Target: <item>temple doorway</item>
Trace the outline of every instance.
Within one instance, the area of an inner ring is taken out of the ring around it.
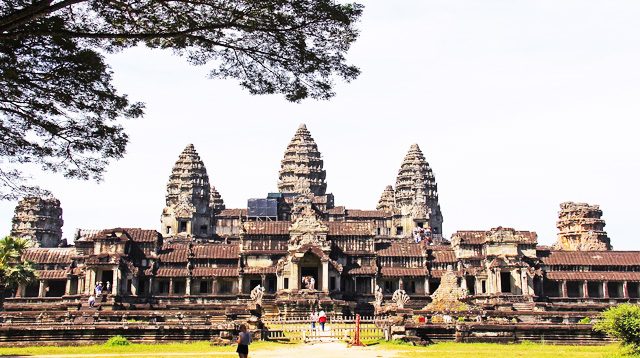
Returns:
[[[307,252],[300,261],[300,288],[306,288],[304,277],[312,277],[315,283],[313,288],[317,290],[321,287],[320,276],[321,278],[320,271],[321,263],[319,258],[315,255],[311,253]]]

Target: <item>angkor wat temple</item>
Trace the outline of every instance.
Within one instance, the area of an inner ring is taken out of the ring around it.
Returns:
[[[249,201],[246,208],[227,209],[221,195],[210,182],[207,171],[193,145],[188,145],[179,156],[167,183],[166,207],[161,211],[160,229],[120,228],[77,230],[71,246],[61,239],[62,211],[56,199],[25,198],[16,208],[12,235],[31,238],[36,245],[23,256],[38,268],[38,283],[20,288],[3,303],[5,311],[18,311],[46,307],[66,308],[83,304],[99,282],[109,283],[109,294],[105,295],[103,305],[106,310],[198,308],[247,303],[252,290],[259,285],[264,288],[263,308],[269,315],[303,314],[308,302],[325,307],[337,313],[345,311],[372,314],[374,297],[378,286],[387,301],[396,290],[402,289],[410,296],[409,307],[420,309],[429,303],[444,274],[450,269],[456,276],[458,287],[464,290],[468,301],[487,309],[521,311],[563,311],[596,310],[621,301],[637,301],[640,296],[640,252],[613,251],[598,206],[568,202],[560,205],[557,243],[553,246],[539,246],[536,232],[502,227],[456,232],[448,239],[442,236],[443,220],[434,173],[417,144],[411,146],[400,166],[395,185],[384,188],[375,210],[358,210],[336,205],[333,194],[327,192],[326,174],[318,147],[305,126],[301,124],[286,149],[279,174],[278,191]]]

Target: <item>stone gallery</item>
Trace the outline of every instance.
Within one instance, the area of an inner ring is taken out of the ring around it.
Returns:
[[[305,125],[300,125],[286,149],[279,173],[277,192],[249,200],[245,208],[226,208],[222,196],[211,183],[205,167],[193,145],[186,146],[169,174],[165,207],[161,211],[159,229],[121,228],[77,230],[72,244],[61,239],[62,211],[58,199],[25,197],[16,207],[12,235],[32,239],[35,245],[22,256],[37,267],[38,282],[18,288],[4,303],[5,320],[25,312],[60,312],[81,311],[98,285],[104,294],[98,300],[102,312],[155,310],[158,315],[177,310],[215,310],[228,320],[231,310],[254,309],[257,296],[263,317],[305,317],[315,308],[325,309],[332,317],[383,314],[385,304],[399,309],[412,309],[427,316],[434,297],[453,295],[471,313],[517,321],[571,323],[584,316],[584,312],[599,311],[617,302],[636,301],[640,295],[640,252],[613,251],[599,206],[569,202],[560,204],[557,241],[553,246],[539,246],[536,232],[503,227],[456,231],[449,239],[442,235],[443,218],[434,173],[417,144],[411,145],[399,168],[396,183],[383,189],[376,210],[350,209],[337,204],[333,195],[327,192],[326,174],[318,147]]]

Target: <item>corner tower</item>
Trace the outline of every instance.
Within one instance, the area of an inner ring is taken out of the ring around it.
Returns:
[[[210,205],[211,190],[208,176],[204,165],[193,145],[189,144],[182,152],[174,166],[167,185],[166,205],[161,216],[161,231],[164,237],[181,236],[210,237],[212,232],[212,209]]]
[[[584,203],[565,202],[560,204],[560,209],[557,224],[558,232],[557,237],[557,241],[553,248],[558,250],[575,251],[604,251],[612,249],[609,238],[604,230],[605,222],[602,218],[602,211],[598,205],[591,205]]]
[[[21,199],[15,209],[15,213],[12,222],[11,236],[25,238],[32,240],[35,246],[47,248],[58,247],[61,242],[63,221],[62,216],[62,210],[60,206],[60,201],[52,197],[46,198],[34,197],[30,196]]]
[[[291,140],[285,152],[284,158],[281,162],[281,168],[279,172],[278,191],[284,193],[296,193],[301,181],[308,181],[311,192],[316,196],[325,196],[327,185],[325,181],[326,177],[326,172],[323,168],[323,161],[317,145],[304,124],[301,124]]]
[[[418,145],[414,143],[410,148],[403,161],[397,176],[395,191],[395,205],[400,212],[403,218],[401,224],[403,231],[407,234],[416,227],[429,227],[433,234],[442,234],[442,225],[443,219],[438,200],[437,185],[433,172]]]

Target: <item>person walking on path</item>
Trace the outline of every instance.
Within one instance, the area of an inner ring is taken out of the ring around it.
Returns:
[[[323,311],[325,310],[320,310],[319,314],[317,315],[319,316],[318,321],[320,324],[322,332],[325,328],[325,324],[327,320],[326,313]]]
[[[248,347],[251,342],[251,336],[247,329],[245,324],[241,324],[239,328],[240,332],[238,336],[237,343],[238,344],[236,352],[239,354],[239,358],[248,358],[248,354],[249,352]]]
[[[92,308],[95,306],[95,300],[96,300],[94,295],[93,294],[89,297],[88,301],[89,307]]]
[[[311,326],[311,327],[314,331],[316,327],[316,322],[317,322],[319,318],[318,315],[315,310],[313,310],[310,316]]]

